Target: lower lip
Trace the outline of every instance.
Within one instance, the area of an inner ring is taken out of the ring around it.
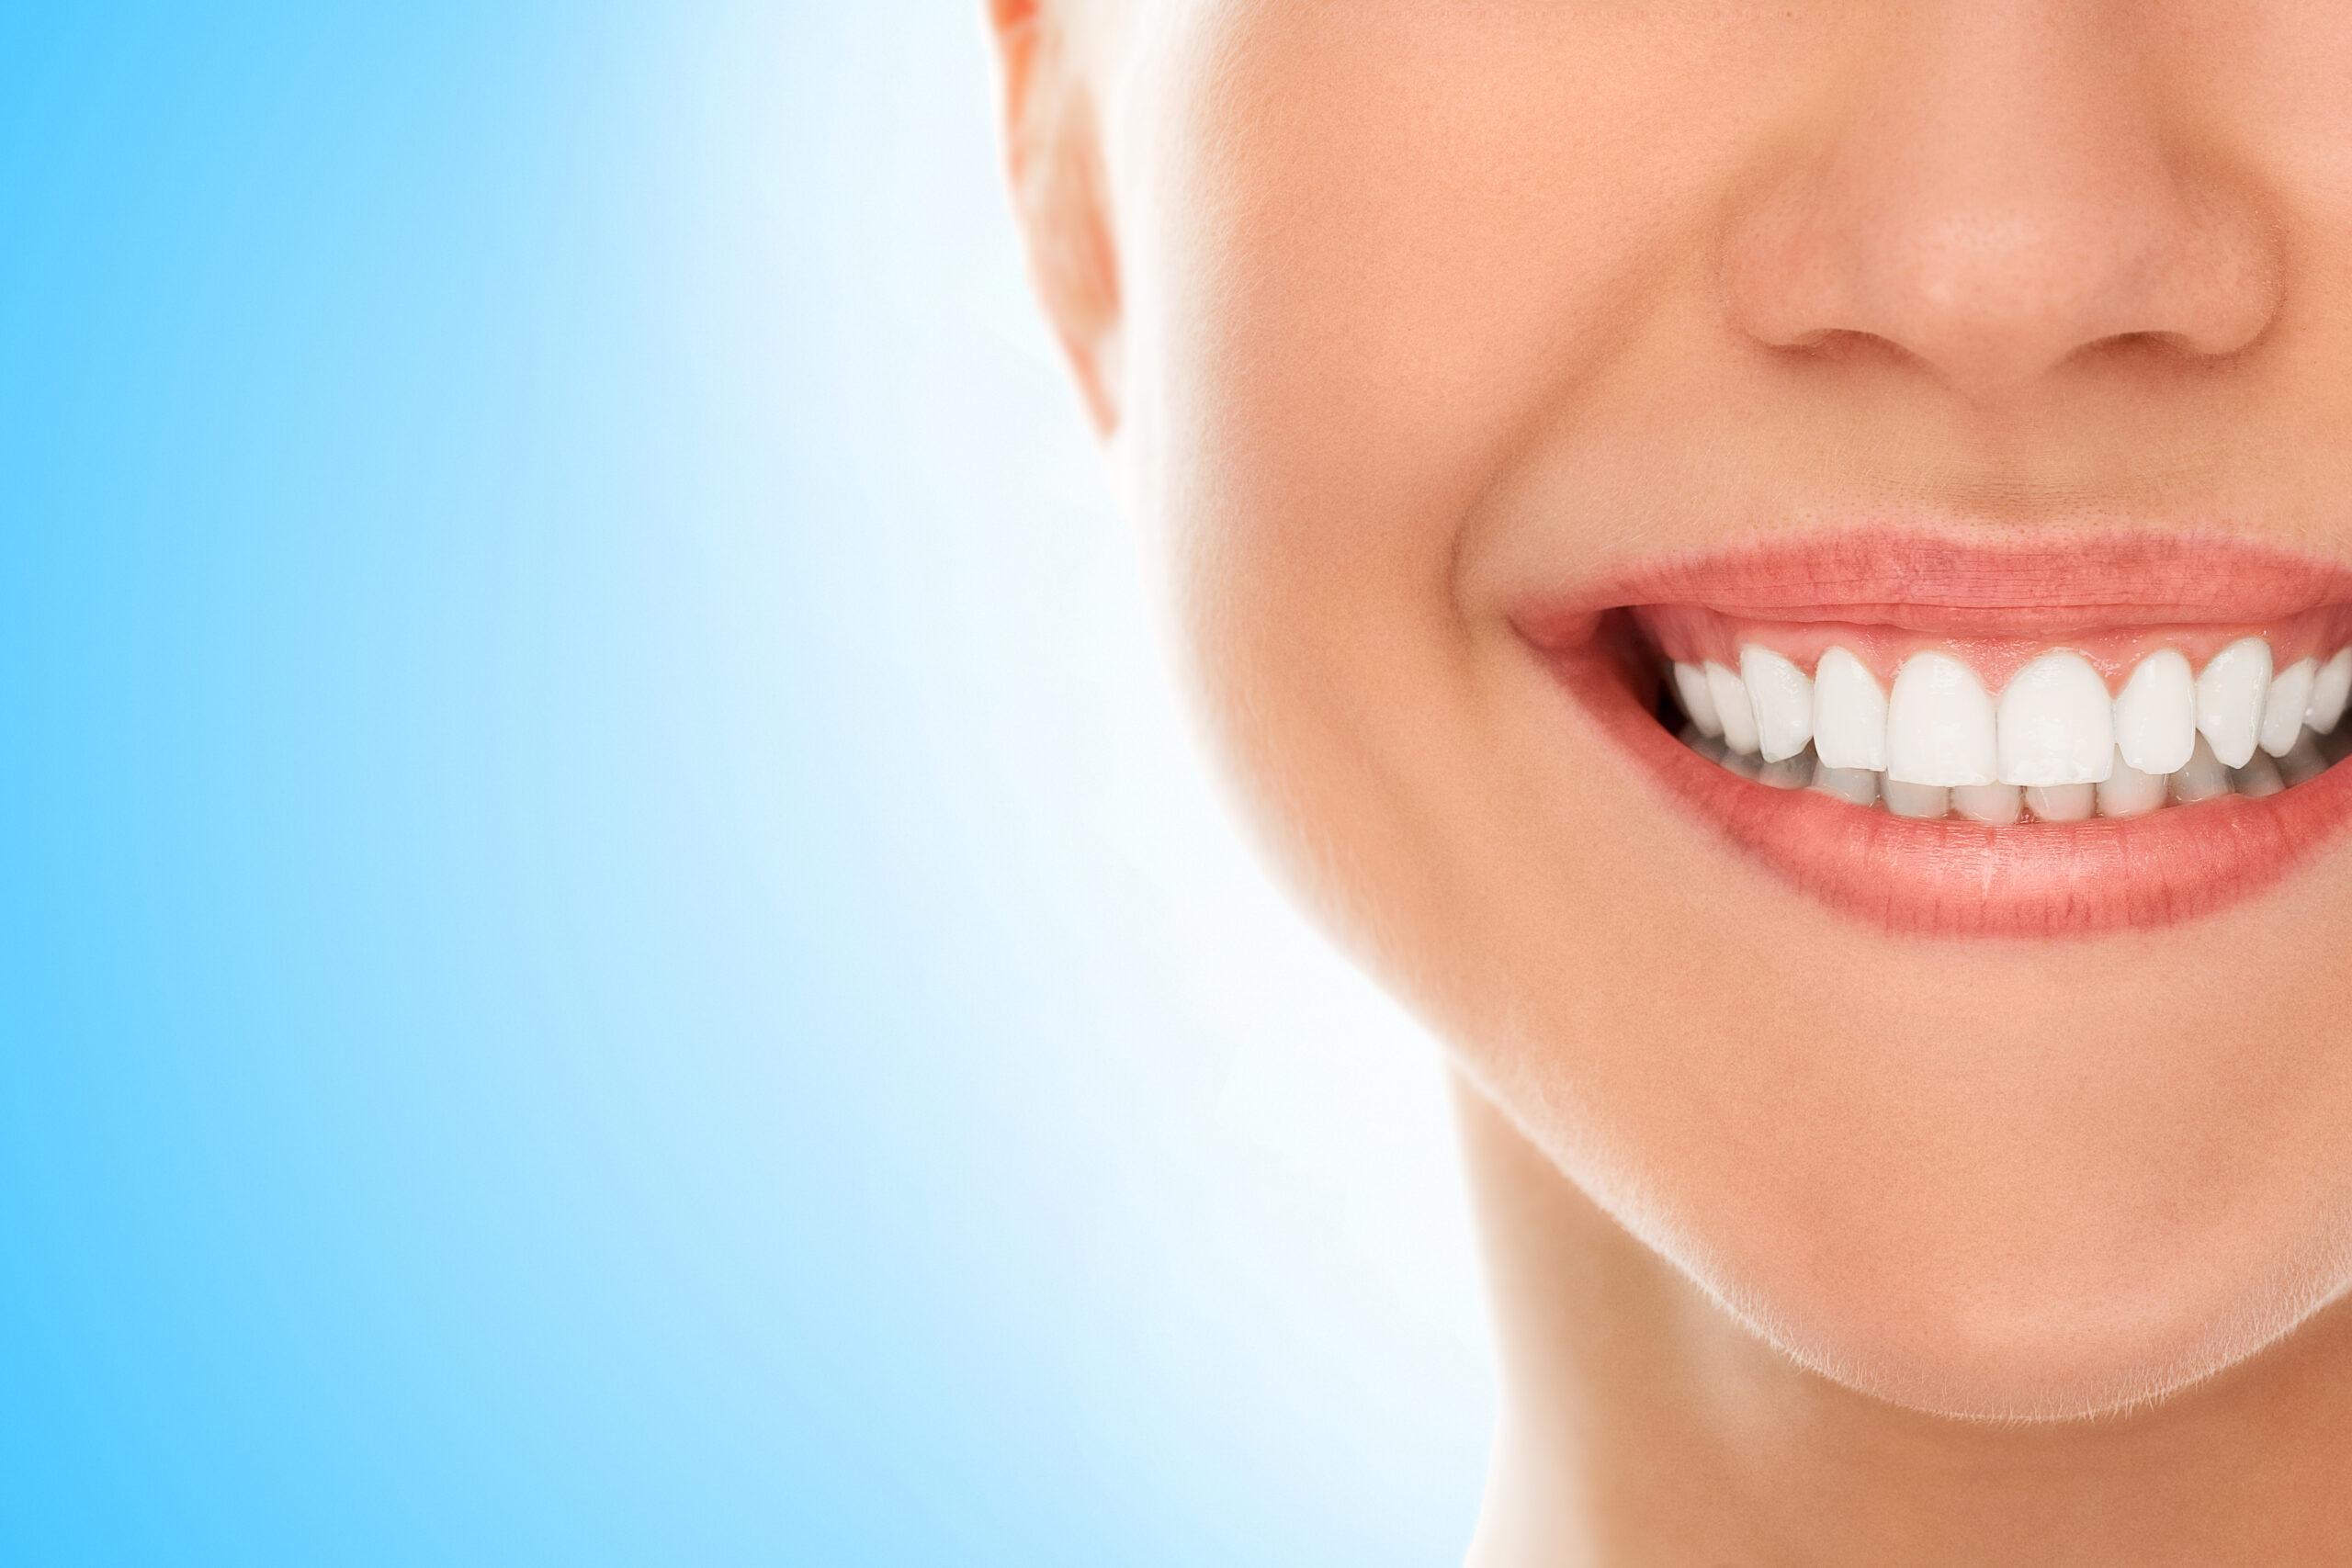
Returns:
[[[1628,651],[1605,634],[1571,647],[1537,649],[1568,694],[1645,777],[1744,853],[1844,914],[1892,930],[1949,936],[2054,937],[2170,927],[2253,897],[2314,856],[2342,827],[2352,809],[2352,767],[2337,767],[2302,784],[2259,800],[2235,795],[2129,819],[2002,827],[1902,818],[1804,790],[1780,790],[1741,777],[1689,750],[1643,705]]]

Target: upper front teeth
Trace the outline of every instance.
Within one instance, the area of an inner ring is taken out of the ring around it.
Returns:
[[[2271,650],[2260,638],[2246,638],[2233,644],[2215,656],[2196,682],[2196,726],[2210,742],[2217,757],[2226,767],[2242,767],[2250,760],[2260,735],[2261,721],[2271,682]]]
[[[2276,758],[2291,750],[2303,726],[2317,670],[2317,661],[2306,658],[2274,676],[2265,703],[2257,738],[2262,749]]]
[[[1741,650],[1741,679],[1752,705],[1761,754],[1767,762],[1791,759],[1804,750],[1812,739],[1815,726],[1815,683],[1791,660],[1752,644]]]
[[[1849,650],[1833,646],[1818,660],[1815,680],[1814,740],[1818,758],[1825,767],[1884,772],[1887,768],[1887,698],[1869,669]]]
[[[1713,739],[1724,736],[1724,727],[1714,702],[1710,680],[1706,670],[1686,663],[1678,662],[1673,665],[1673,674],[1683,710],[1702,735]]]
[[[2352,647],[2338,652],[2316,675],[2306,714],[2306,723],[2318,734],[2332,734],[2341,718],[2348,697],[2352,697]]]
[[[2034,660],[2014,677],[2001,696],[1997,717],[1997,749],[2002,783],[2042,787],[2099,784],[2111,774],[2114,758],[2112,704],[2103,678],[2084,658],[2069,652],[2052,652]]]
[[[1938,786],[1980,785],[2000,782],[1995,705],[1969,665],[1944,653],[1922,652],[1910,659],[1898,672],[1888,705],[1887,731],[1888,775],[1900,782]]]
[[[1753,756],[1759,750],[1758,728],[1751,702],[1741,677],[1720,664],[1710,661],[1704,668],[1704,678],[1727,746],[1734,751]]]
[[[2029,789],[2025,804],[2045,818],[2088,812],[2092,788],[2122,780],[2098,797],[2107,815],[2130,815],[2161,801],[2163,779],[2189,769],[2200,739],[2222,768],[2245,769],[2257,750],[2280,758],[2296,749],[2304,726],[2326,735],[2337,727],[2352,696],[2352,647],[2325,661],[2305,659],[2274,675],[2269,644],[2250,637],[2223,649],[2196,675],[2181,653],[2167,649],[2144,657],[2112,699],[2099,671],[2080,654],[2060,650],[2036,658],[2011,679],[1996,702],[1966,661],[1933,649],[1914,654],[1898,671],[1890,695],[1860,658],[1840,646],[1824,651],[1812,676],[1785,656],[1753,643],[1742,648],[1737,672],[1719,663],[1674,665],[1674,685],[1695,728],[1739,753],[1772,762],[1796,757],[1810,745],[1823,769],[1877,773],[1894,784],[1973,792],[1956,798],[1966,814],[1991,820],[2014,818],[2009,789]]]
[[[2197,734],[2196,687],[2188,660],[2176,650],[2164,650],[2142,660],[2113,705],[2113,723],[2119,750],[2126,765],[2147,774],[2170,774],[2186,766],[2193,751]]]

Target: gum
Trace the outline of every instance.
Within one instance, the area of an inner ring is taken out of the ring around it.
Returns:
[[[1905,660],[1921,650],[1944,651],[1970,664],[1989,692],[1998,693],[2018,671],[2042,654],[2061,649],[2079,653],[2099,671],[2112,693],[2119,692],[2141,660],[2153,652],[2177,649],[2198,670],[2230,643],[2254,636],[2268,641],[2278,670],[2307,658],[2323,661],[2352,642],[2352,605],[2335,605],[2260,622],[2096,627],[2030,637],[1952,637],[1883,626],[1832,621],[1769,621],[1733,616],[1700,604],[1635,606],[1630,615],[1649,642],[1668,660],[1696,664],[1713,661],[1736,671],[1741,648],[1756,644],[1789,659],[1810,675],[1829,647],[1844,647],[1871,670],[1885,689]]]

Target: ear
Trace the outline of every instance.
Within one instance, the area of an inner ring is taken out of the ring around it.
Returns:
[[[1093,92],[1067,14],[1072,0],[987,0],[999,56],[1007,170],[1016,215],[1024,233],[1033,281],[1072,366],[1098,433],[1107,436],[1118,425],[1117,384],[1121,320],[1121,291]]]

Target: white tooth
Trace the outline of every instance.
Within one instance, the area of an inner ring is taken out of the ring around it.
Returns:
[[[2016,673],[2003,692],[1997,712],[1997,746],[2001,781],[2031,787],[2094,784],[2106,779],[2114,761],[2112,699],[2099,672],[2078,654],[2061,651],[2041,656]]]
[[[2326,771],[2328,765],[2312,737],[2303,733],[2294,746],[2278,759],[2278,767],[2287,784],[2290,786],[2303,783]]]
[[[2196,685],[2187,657],[2168,649],[2143,659],[2115,702],[2113,718],[2116,739],[2123,762],[2137,771],[2160,776],[2176,773],[2187,765],[2197,742]]]
[[[1813,788],[1857,806],[1869,807],[1878,799],[1880,781],[1878,773],[1866,769],[1832,767],[1825,764],[1816,768]]]
[[[1962,816],[1989,825],[2007,825],[2017,822],[2021,813],[2023,792],[2014,784],[1996,783],[1989,784],[1956,786],[1951,792],[1951,806]]]
[[[1706,672],[1698,666],[1678,661],[1672,667],[1676,690],[1684,713],[1703,737],[1720,737],[1724,730],[1716,710]]]
[[[1738,675],[1719,663],[1710,661],[1703,668],[1725,742],[1734,752],[1752,756],[1759,750],[1759,738],[1754,713],[1745,684]]]
[[[2205,737],[2200,733],[2197,739],[2189,761],[2168,779],[2169,795],[2176,804],[2188,805],[2233,794],[2228,769],[2220,762]]]
[[[2265,704],[2257,739],[2263,750],[2277,758],[2292,749],[2301,730],[2318,668],[2315,660],[2305,659],[2274,676]]]
[[[1947,814],[1951,791],[1946,786],[1919,784],[1895,779],[1890,775],[1883,779],[1883,795],[1887,810],[1896,817],[1928,819],[1939,818]]]
[[[2096,807],[2096,785],[2078,783],[2030,788],[2024,791],[2025,804],[2041,821],[2069,822],[2086,819],[2092,816]]]
[[[2211,744],[2215,756],[2225,767],[2243,768],[2253,754],[2270,682],[2272,659],[2267,643],[2259,638],[2245,638],[2229,646],[2215,656],[2198,678],[2196,687],[2197,726]]]
[[[2244,767],[2231,770],[2231,781],[2237,793],[2252,798],[2262,798],[2280,792],[2287,786],[2274,761],[2266,754],[2253,756]]]
[[[2346,648],[2336,654],[2319,671],[2306,711],[2305,721],[2312,729],[2322,735],[2333,733],[2341,718],[2348,697],[2352,697],[2352,648]]]
[[[1748,691],[1757,721],[1761,754],[1768,763],[1796,757],[1812,739],[1813,682],[1793,662],[1769,649],[1750,644],[1741,650],[1741,677]]]
[[[1946,654],[1924,651],[1910,659],[1898,673],[1888,705],[1888,780],[1943,786],[1988,784],[1998,781],[1995,705],[1970,666]]]
[[[2097,785],[2097,804],[2098,815],[2108,818],[2131,818],[2147,814],[2160,808],[2165,803],[2167,785],[2165,775],[2140,771],[2123,760],[2120,753],[2109,779]]]
[[[1887,767],[1887,699],[1872,673],[1855,655],[1840,646],[1826,649],[1817,663],[1814,690],[1814,744],[1823,766],[1845,770],[1882,772]]]

